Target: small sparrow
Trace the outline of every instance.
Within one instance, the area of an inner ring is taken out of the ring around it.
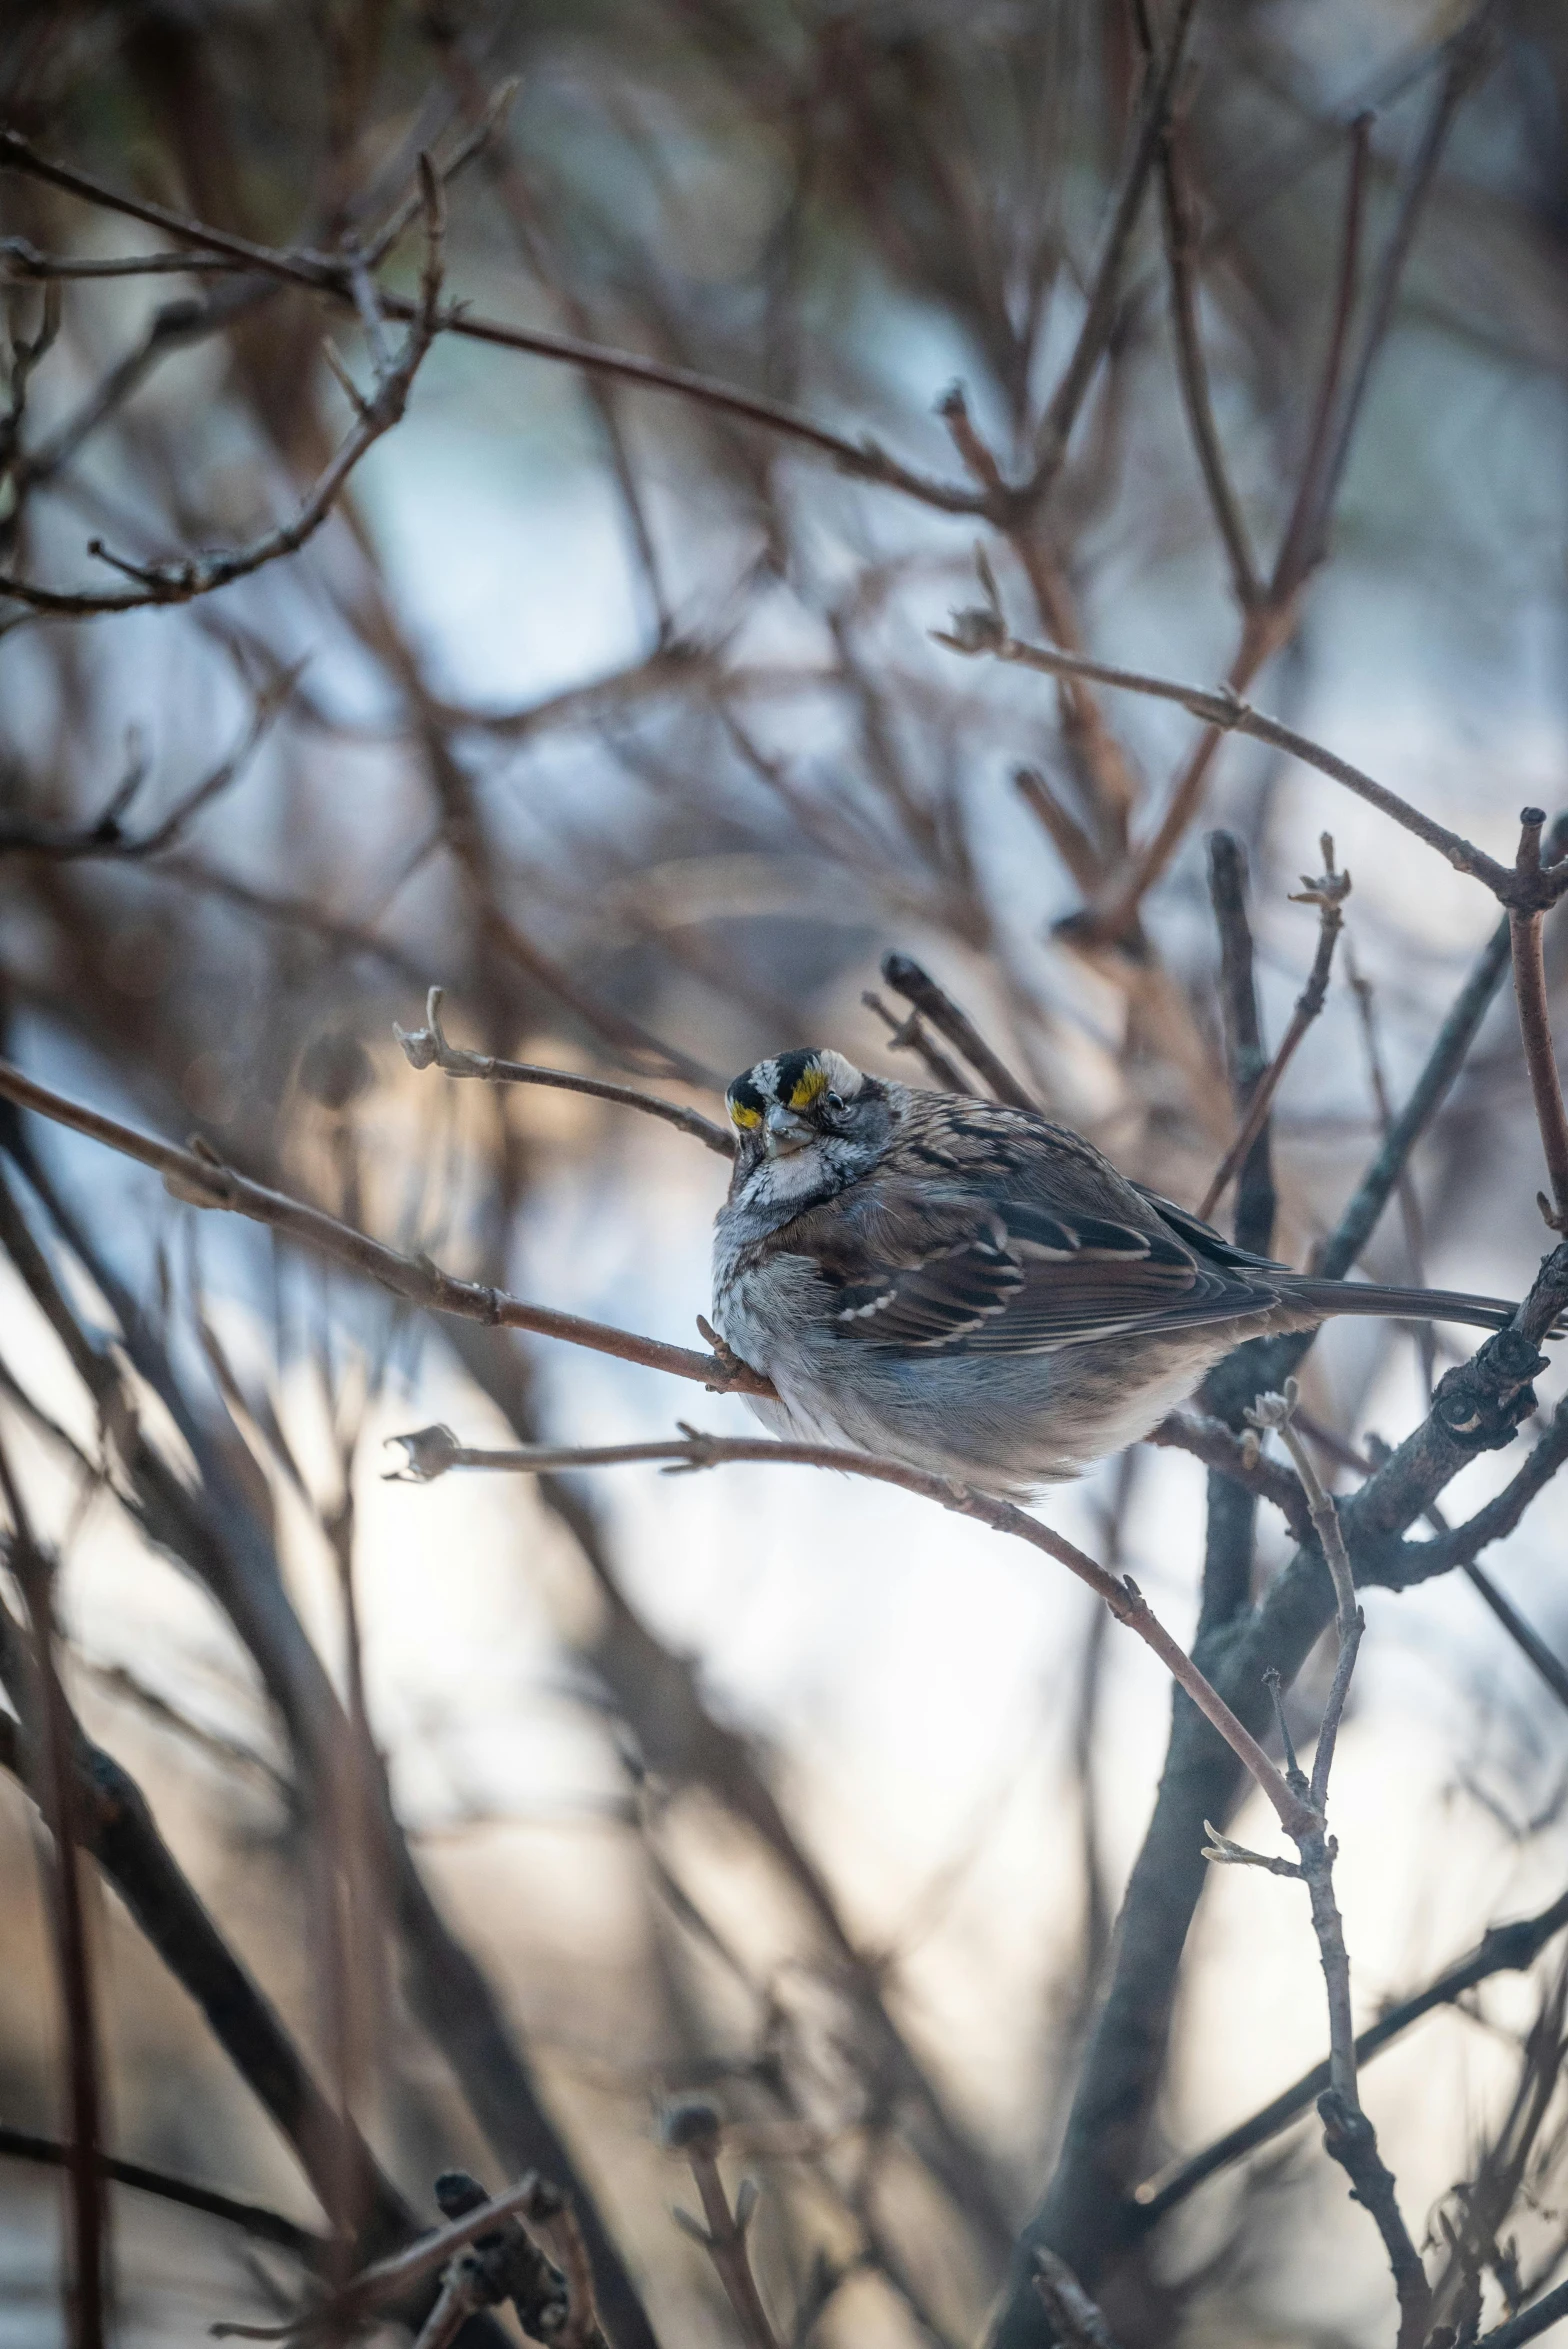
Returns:
[[[1194,1216],[1123,1176],[1083,1137],[1035,1112],[870,1078],[832,1049],[797,1050],[760,1062],[729,1085],[726,1101],[738,1141],[730,1192],[715,1224],[713,1319],[729,1348],[772,1381],[779,1398],[751,1405],[775,1432],[868,1449],[1005,1494],[1068,1478],[1147,1434],[1216,1361],[1249,1336],[1306,1330],[1334,1314],[1385,1315],[1503,1327],[1514,1308],[1483,1296],[1309,1278],[1239,1249]]]

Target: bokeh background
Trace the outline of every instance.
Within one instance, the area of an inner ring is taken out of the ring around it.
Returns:
[[[236,771],[156,854],[0,854],[0,991],[8,1056],[61,1089],[538,1301],[691,1345],[725,1170],[695,1142],[565,1093],[459,1084],[407,1065],[391,1033],[446,988],[451,1034],[484,1050],[602,1073],[714,1110],[713,1087],[763,1052],[828,1041],[879,1072],[922,1080],[864,999],[889,948],[917,956],[1056,1114],[1192,1205],[1232,1131],[1202,833],[1217,822],[1244,842],[1266,1030],[1276,1041],[1311,960],[1323,830],[1351,873],[1348,938],[1396,1103],[1496,916],[1485,893],[1358,802],[1256,744],[1229,738],[1204,804],[1119,937],[1063,928],[1087,891],[1015,773],[1031,769],[1113,866],[1117,762],[1144,838],[1199,730],[1182,711],[1130,696],[1063,702],[1051,684],[935,643],[984,540],[1017,631],[1208,685],[1232,669],[1241,630],[1175,367],[1157,195],[1124,270],[1109,346],[1038,520],[1010,537],[700,402],[448,334],[413,397],[299,557],[181,609],[51,622],[8,603],[0,642],[0,817],[89,827],[123,776],[145,769],[124,823],[132,837],[244,747]],[[340,1690],[361,1670],[368,1723],[411,1855],[446,1928],[481,1967],[662,2338],[719,2345],[737,2337],[702,2251],[670,2219],[691,2186],[658,2140],[667,2099],[693,2086],[713,2097],[763,2188],[757,2268],[787,2336],[821,2299],[811,2338],[857,2348],[979,2336],[1012,2226],[1048,2177],[1122,1886],[1148,1817],[1170,1715],[1159,1668],[1034,1555],[912,1500],[803,1470],[389,1483],[387,1437],[444,1420],[474,1443],[743,1429],[745,1407],[614,1361],[437,1322],[222,1218],[95,1145],[7,1114],[0,1433],[57,1555],[64,1670],[81,1721],[138,1778],[178,1859],[423,2215],[435,2171],[502,2179],[503,2147],[408,1979],[395,1899],[375,1867],[346,1889],[278,1689],[105,1431],[129,1409],[219,1542],[275,1561],[280,1587]],[[647,354],[867,436],[925,478],[974,488],[938,400],[961,384],[970,418],[1010,479],[1076,338],[1138,115],[1137,8],[1097,0],[14,0],[0,29],[0,109],[40,149],[133,192],[274,245],[367,233],[402,194],[420,145],[447,155],[513,76],[487,144],[452,177],[447,290],[478,313]],[[1551,0],[1513,0],[1456,107],[1378,340],[1324,552],[1247,690],[1444,821],[1508,858],[1523,802],[1563,804],[1568,30]],[[1340,292],[1346,186],[1364,139],[1356,334],[1468,11],[1428,0],[1218,0],[1198,11],[1177,104],[1213,412],[1265,575],[1285,529]],[[102,587],[99,538],[137,559],[236,541],[288,513],[353,419],[320,356],[327,335],[364,379],[366,339],[351,315],[258,278],[128,277],[67,282],[22,414],[1,430],[7,569]],[[1561,1888],[1568,1715],[1458,1577],[1376,1595],[1336,1782],[1342,1897],[1361,2012]],[[1130,2342],[1365,2344],[1389,2339],[1391,2292],[1372,2230],[1304,2125],[1187,2205],[1143,2252]],[[299,2168],[114,1896],[93,1912],[110,2144],[320,2223]],[[1226,1871],[1207,1893],[1146,2170],[1203,2142],[1315,2060],[1325,2043],[1305,1902],[1269,1877]],[[1506,988],[1414,1172],[1424,1270],[1434,1281],[1515,1294],[1542,1243],[1543,1177]],[[1430,2020],[1375,2067],[1365,2092],[1419,2235],[1506,2110],[1549,1963]],[[1280,1252],[1294,1262],[1332,1225],[1378,1133],[1367,1032],[1341,960],[1274,1121]],[[231,2229],[117,2194],[115,2340],[194,2342],[216,2318],[274,2316],[297,2271]],[[1044,1510],[1191,1635],[1203,1541],[1203,1470],[1142,1449],[1053,1495]],[[62,2128],[60,2023],[35,1816],[0,1782],[0,2122]],[[1409,1331],[1333,1330],[1313,1351],[1305,1399],[1345,1443],[1415,1423],[1431,1368]],[[0,2162],[0,2344],[61,2339],[58,2177]],[[7,172],[4,234],[79,259],[160,249],[157,232]],[[1561,1506],[1551,1496],[1489,1564],[1552,1648],[1568,1642]],[[1564,2225],[1545,2123],[1539,2189],[1514,2223],[1542,2263]],[[1373,1277],[1406,1277],[1412,1231],[1391,1211],[1362,1259]],[[13,254],[4,291],[13,338],[36,336],[43,296]],[[1452,1500],[1462,1514],[1515,1464],[1480,1461]]]

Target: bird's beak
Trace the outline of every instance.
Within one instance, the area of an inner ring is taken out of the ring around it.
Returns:
[[[763,1139],[766,1153],[771,1159],[787,1155],[803,1147],[813,1139],[813,1130],[807,1121],[781,1104],[774,1103],[766,1111]]]

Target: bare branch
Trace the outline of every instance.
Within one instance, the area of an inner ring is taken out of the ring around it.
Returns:
[[[1072,429],[1112,333],[1121,300],[1126,257],[1166,128],[1197,0],[1179,0],[1164,55],[1149,63],[1133,149],[1112,216],[1075,347],[1042,419],[1037,439],[1037,460],[1030,491],[1037,498],[1063,465]]]
[[[679,395],[816,450],[848,475],[899,491],[941,512],[984,516],[992,510],[987,498],[962,487],[932,480],[900,464],[871,440],[851,441],[784,405],[684,369],[561,335],[508,325],[457,306],[446,306],[436,318],[437,331],[571,365],[657,391]],[[89,202],[144,221],[213,254],[225,255],[245,267],[353,304],[351,272],[340,258],[308,251],[284,252],[210,227],[160,206],[119,194],[88,175],[40,157],[18,133],[0,131],[0,165],[59,186]],[[418,317],[417,304],[385,290],[378,296],[385,316],[404,321]]]
[[[193,1206],[227,1209],[274,1228],[302,1246],[365,1275],[408,1302],[495,1326],[531,1330],[720,1389],[763,1395],[773,1393],[769,1382],[745,1366],[731,1368],[716,1357],[662,1344],[582,1317],[533,1306],[495,1289],[457,1279],[422,1258],[404,1255],[328,1214],[244,1177],[205,1149],[179,1149],[146,1136],[64,1098],[0,1060],[0,1096],[85,1134],[161,1173],[172,1195]]]
[[[951,631],[933,631],[936,642],[969,657],[984,655],[1056,676],[1077,676],[1178,704],[1219,731],[1236,731],[1267,743],[1331,777],[1438,851],[1459,871],[1482,880],[1503,905],[1511,905],[1520,891],[1514,873],[1458,834],[1441,825],[1332,751],[1256,710],[1231,691],[1199,688],[1011,638],[999,613],[986,607],[955,612]],[[1545,867],[1530,885],[1532,903],[1549,906],[1568,884],[1568,864]]]
[[[1529,894],[1541,879],[1541,833],[1547,819],[1543,810],[1528,807],[1521,812],[1521,834],[1516,866],[1523,903],[1510,905],[1509,922],[1515,990],[1526,1065],[1552,1189],[1551,1201],[1541,1198],[1542,1213],[1549,1226],[1560,1233],[1568,1228],[1568,1119],[1552,1043],[1542,945],[1542,908],[1529,902]]]
[[[304,2330],[329,2330],[359,2321],[404,2299],[412,2288],[476,2238],[516,2212],[528,2210],[539,2191],[539,2181],[531,2176],[422,2238],[412,2246],[364,2268],[339,2291],[300,2318],[279,2327],[261,2328],[232,2323],[213,2324],[210,2332],[216,2338],[286,2339]]]
[[[415,376],[443,322],[439,304],[444,223],[440,184],[427,158],[421,158],[425,215],[425,251],[419,299],[410,310],[411,323],[397,360],[378,363],[376,392],[361,402],[357,422],[292,518],[244,546],[156,564],[142,564],[111,553],[98,538],[89,542],[89,552],[133,580],[132,588],[102,594],[55,591],[8,573],[0,573],[0,594],[56,617],[93,617],[157,605],[181,604],[214,592],[300,550],[325,522],[351,473],[373,445],[401,421]],[[11,133],[0,133],[0,161],[5,161]]]
[[[1209,894],[1220,942],[1220,992],[1232,1094],[1238,1112],[1244,1117],[1269,1064],[1263,1044],[1254,972],[1254,948],[1247,907],[1246,855],[1240,841],[1229,832],[1215,831],[1208,838]],[[1266,1256],[1272,1249],[1277,1206],[1267,1117],[1241,1159],[1234,1225],[1237,1243]]]
[[[1250,1090],[1242,1124],[1215,1172],[1196,1211],[1200,1218],[1208,1220],[1231,1180],[1243,1166],[1268,1117],[1277,1088],[1309,1027],[1322,1010],[1338,937],[1343,924],[1343,904],[1350,891],[1350,875],[1335,872],[1332,839],[1326,832],[1320,839],[1326,870],[1316,881],[1303,876],[1303,889],[1291,902],[1316,904],[1320,910],[1319,938],[1313,966],[1275,1055]]]
[[[432,985],[427,996],[427,1023],[424,1029],[407,1031],[394,1023],[394,1033],[411,1065],[418,1070],[433,1066],[454,1077],[533,1085],[572,1091],[642,1111],[668,1123],[699,1140],[718,1155],[734,1156],[734,1134],[697,1112],[620,1084],[539,1064],[527,1064],[475,1053],[450,1045],[441,1026],[440,1011],[445,989]]]
[[[1531,2306],[1480,2337],[1475,2349],[1522,2349],[1568,2316],[1568,2281],[1558,2285]]]
[[[880,970],[886,983],[916,1007],[963,1055],[1000,1101],[1026,1110],[1038,1107],[1027,1089],[1012,1075],[959,1007],[913,959],[895,951],[884,956]]]
[[[1483,1981],[1502,1971],[1526,1972],[1546,1945],[1568,1926],[1567,1891],[1536,1916],[1489,1928],[1475,1949],[1434,1978],[1424,1989],[1391,2006],[1354,2041],[1357,2065],[1363,2066],[1433,2009],[1454,2004]],[[1214,2174],[1272,2138],[1309,2110],[1331,2081],[1326,2059],[1250,2118],[1197,2154],[1171,2166],[1137,2189],[1135,2199],[1145,2225],[1152,2226]]]
[[[5,1682],[22,1720],[30,1725],[29,1785],[53,1841],[41,1851],[64,2029],[71,2136],[67,2158],[73,2349],[104,2349],[110,2220],[102,2173],[102,2102],[96,1996],[83,1885],[81,1793],[73,1767],[71,1718],[58,1671],[53,1562],[34,1537],[6,1450],[0,1445],[0,1484],[12,1528],[0,1551],[21,1592],[31,1636],[30,1658],[7,1611],[0,1642]]]
[[[1299,1480],[1287,1469],[1268,1459],[1220,1420],[1190,1409],[1170,1415],[1142,1440],[1154,1446],[1185,1450],[1252,1494],[1278,1507],[1297,1540],[1310,1539],[1311,1519]]]
[[[274,2210],[140,2164],[101,2154],[99,2166],[105,2180],[222,2221],[294,2255],[311,2268],[319,2268],[328,2253],[326,2240]],[[0,2124],[0,2157],[57,2169],[68,2167],[73,2149],[57,2140]],[[21,1764],[14,1721],[0,1713],[0,1766],[20,1776]]]
[[[661,2133],[666,2146],[686,2157],[702,2203],[705,2226],[677,2208],[675,2218],[708,2253],[724,2289],[748,2349],[782,2349],[782,2344],[764,2305],[751,2265],[747,2235],[756,2200],[755,2186],[744,2180],[733,2211],[717,2165],[722,2133],[717,2111],[704,2101],[693,2099],[673,2107],[664,2115]]]
[[[1350,124],[1350,156],[1338,271],[1330,329],[1295,500],[1280,541],[1269,589],[1269,601],[1280,605],[1291,599],[1312,566],[1324,554],[1327,511],[1323,495],[1330,426],[1339,386],[1357,287],[1372,116],[1364,111]]]
[[[860,1476],[907,1491],[1026,1542],[1055,1559],[1089,1585],[1122,1623],[1147,1643],[1252,1774],[1284,1823],[1304,1824],[1305,1810],[1261,1747],[1156,1618],[1131,1578],[1114,1576],[1070,1542],[1014,1504],[897,1460],[840,1448],[759,1438],[720,1438],[686,1428],[680,1439],[605,1446],[533,1446],[507,1450],[486,1450],[460,1446],[447,1428],[437,1426],[389,1439],[404,1446],[407,1479],[424,1483],[457,1468],[517,1471],[522,1473],[651,1462],[694,1471],[732,1463],[773,1463],[812,1466]]]
[[[146,860],[175,845],[197,815],[240,778],[290,696],[297,669],[269,683],[256,697],[251,718],[233,752],[175,803],[174,807],[144,835],[128,835],[122,821],[145,780],[146,767],[138,756],[98,817],[87,827],[73,828],[0,814],[0,854],[31,854],[62,862],[101,859],[135,862]]]
[[[1178,372],[1183,402],[1214,520],[1228,558],[1236,600],[1245,613],[1258,600],[1262,590],[1249,534],[1227,470],[1216,426],[1199,322],[1194,264],[1198,245],[1195,217],[1174,127],[1169,126],[1160,145],[1162,209]]]
[[[912,1009],[903,1020],[898,1019],[873,989],[862,992],[861,1002],[881,1020],[889,1032],[887,1042],[889,1051],[911,1051],[919,1058],[939,1089],[961,1094],[969,1092],[969,1079],[940,1050],[925,1028],[918,1011]]]
[[[1327,1994],[1330,2032],[1329,2085],[1317,2101],[1328,2152],[1344,2169],[1379,2230],[1391,2267],[1401,2311],[1397,2349],[1423,2349],[1431,2300],[1429,2282],[1398,2205],[1394,2179],[1379,2155],[1375,2133],[1359,2102],[1348,1952],[1333,1882],[1337,1845],[1326,1829],[1328,1783],[1337,1735],[1365,1625],[1339,1515],[1292,1420],[1296,1397],[1295,1381],[1287,1380],[1284,1393],[1261,1395],[1247,1416],[1255,1429],[1277,1431],[1291,1453],[1334,1586],[1339,1649],[1334,1677],[1322,1720],[1310,1783],[1306,1783],[1287,1746],[1287,1782],[1303,1797],[1312,1825],[1294,1835],[1307,1888]],[[1278,1701],[1278,1674],[1270,1682]]]

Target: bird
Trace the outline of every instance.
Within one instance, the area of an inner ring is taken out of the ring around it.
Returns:
[[[774,1434],[875,1453],[1012,1498],[1067,1479],[1147,1435],[1222,1356],[1248,1337],[1306,1331],[1335,1315],[1378,1315],[1504,1327],[1515,1308],[1486,1296],[1310,1277],[1234,1245],[1204,1221],[1123,1174],[1086,1138],[1034,1110],[877,1079],[831,1048],[801,1048],[763,1059],[730,1082],[725,1099],[736,1143],[730,1189],[714,1225],[713,1320],[724,1345],[775,1389],[747,1401]]]

